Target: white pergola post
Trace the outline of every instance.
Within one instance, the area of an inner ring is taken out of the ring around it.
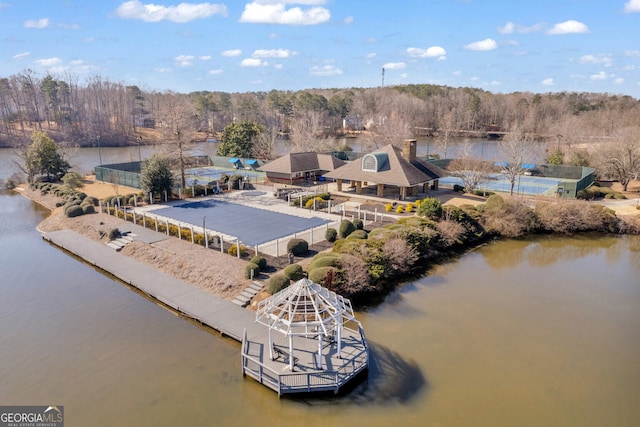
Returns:
[[[337,334],[337,355],[340,360],[341,358],[341,353],[342,345],[341,341],[342,335],[342,326],[340,323],[337,327],[336,336]]]
[[[273,351],[272,333],[272,329],[271,326],[269,326],[268,331],[268,336],[269,354],[270,360],[274,360]]]
[[[328,212],[330,215],[331,211],[331,201],[329,198],[328,203]]]
[[[323,368],[322,357],[322,333],[318,334],[318,353],[317,357],[318,361],[318,369],[322,369]]]
[[[168,200],[168,197],[167,192],[168,191],[164,190],[164,194],[165,202],[169,201]]]
[[[155,231],[158,232],[159,230],[158,219],[157,215],[154,219],[155,225]]]
[[[149,192],[149,203],[150,205],[153,204],[153,197],[152,192]]]
[[[170,235],[169,228],[169,221],[167,218],[166,223],[166,233],[168,237]]]
[[[293,348],[293,337],[289,332],[289,365],[290,371],[292,371],[293,373],[294,367]]]
[[[276,251],[275,256],[278,257],[279,255],[279,242],[277,238],[276,237],[276,242],[275,240],[276,246]]]
[[[310,245],[313,245],[314,243],[313,227],[312,229],[311,227],[310,232]]]
[[[255,247],[255,256],[259,255],[258,254],[258,245],[256,242]]]
[[[146,213],[143,212],[142,217],[143,215],[143,227],[146,228]]]
[[[99,200],[99,213],[101,214],[103,213],[102,209],[103,205],[102,207],[102,202],[103,201]]]
[[[374,222],[377,222],[377,206],[374,210]]]
[[[180,241],[181,239],[181,225],[182,224],[178,223],[178,235]]]
[[[224,253],[224,243],[223,236],[224,235],[220,234],[220,249],[221,253]]]
[[[134,207],[138,208],[137,207],[137,195],[134,195]]]
[[[237,251],[237,257],[239,260],[241,256],[240,255],[240,243],[238,238],[236,243]]]
[[[194,233],[193,226],[190,227],[191,233],[191,242],[193,245],[195,240],[194,237]]]

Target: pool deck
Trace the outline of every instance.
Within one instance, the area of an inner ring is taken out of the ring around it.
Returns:
[[[91,240],[72,230],[42,232],[43,239],[146,294],[164,305],[217,331],[241,343],[242,374],[247,375],[277,392],[279,396],[284,394],[323,391],[338,392],[341,387],[368,367],[368,346],[363,332],[344,329],[342,352],[337,355],[335,342],[327,341],[322,344],[322,367],[318,363],[318,341],[301,338],[294,339],[295,366],[293,371],[289,370],[287,338],[281,335],[272,334],[274,348],[281,351],[273,352],[274,359],[270,358],[267,327],[255,321],[255,313],[208,293],[115,251],[102,243]],[[135,237],[140,240],[158,239],[157,233],[149,232]],[[143,232],[142,227],[131,224],[134,231]]]

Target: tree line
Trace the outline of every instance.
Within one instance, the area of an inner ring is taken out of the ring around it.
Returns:
[[[518,92],[502,94],[475,88],[420,84],[371,88],[315,89],[306,90],[233,93],[206,90],[182,94],[169,91],[152,91],[94,76],[81,83],[76,76],[39,75],[30,69],[0,80],[0,147],[28,146],[33,131],[44,131],[57,142],[78,146],[113,146],[144,143],[163,143],[181,159],[190,142],[222,137],[227,126],[250,122],[245,128],[257,129],[249,146],[253,158],[270,159],[276,155],[274,149],[277,139],[288,139],[291,151],[326,151],[336,149],[336,137],[351,133],[358,136],[358,143],[365,151],[418,136],[428,136],[444,146],[459,136],[499,136],[504,139],[523,138],[545,149],[549,162],[604,166],[633,180],[640,172],[637,157],[640,122],[640,102],[631,96],[600,93],[565,92],[541,93]],[[616,154],[602,158],[602,151]]]

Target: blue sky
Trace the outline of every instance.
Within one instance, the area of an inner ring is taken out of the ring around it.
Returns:
[[[0,0],[0,76],[5,77],[30,68],[42,76],[49,72],[61,77],[72,75],[82,82],[96,74],[111,81],[137,85],[148,90],[187,92],[198,90],[235,92],[381,86],[384,67],[384,85],[427,83],[481,88],[495,92],[527,91],[532,92],[584,91],[622,94],[640,98],[640,0],[381,0],[228,0],[224,2],[149,0]]]

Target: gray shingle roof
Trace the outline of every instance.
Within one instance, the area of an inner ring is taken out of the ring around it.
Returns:
[[[287,174],[291,174],[296,172],[319,171],[331,171],[345,164],[345,162],[329,154],[321,154],[313,152],[305,152],[303,153],[290,153],[264,165],[258,168],[259,171]]]
[[[384,165],[380,165],[378,172],[362,171],[362,160],[360,158],[324,175],[327,177],[335,179],[342,179],[368,182],[406,187],[410,187],[428,182],[448,175],[446,171],[437,166],[425,161],[418,159],[410,162],[402,156],[402,150],[390,144],[374,151],[374,153],[387,153],[387,159]]]

